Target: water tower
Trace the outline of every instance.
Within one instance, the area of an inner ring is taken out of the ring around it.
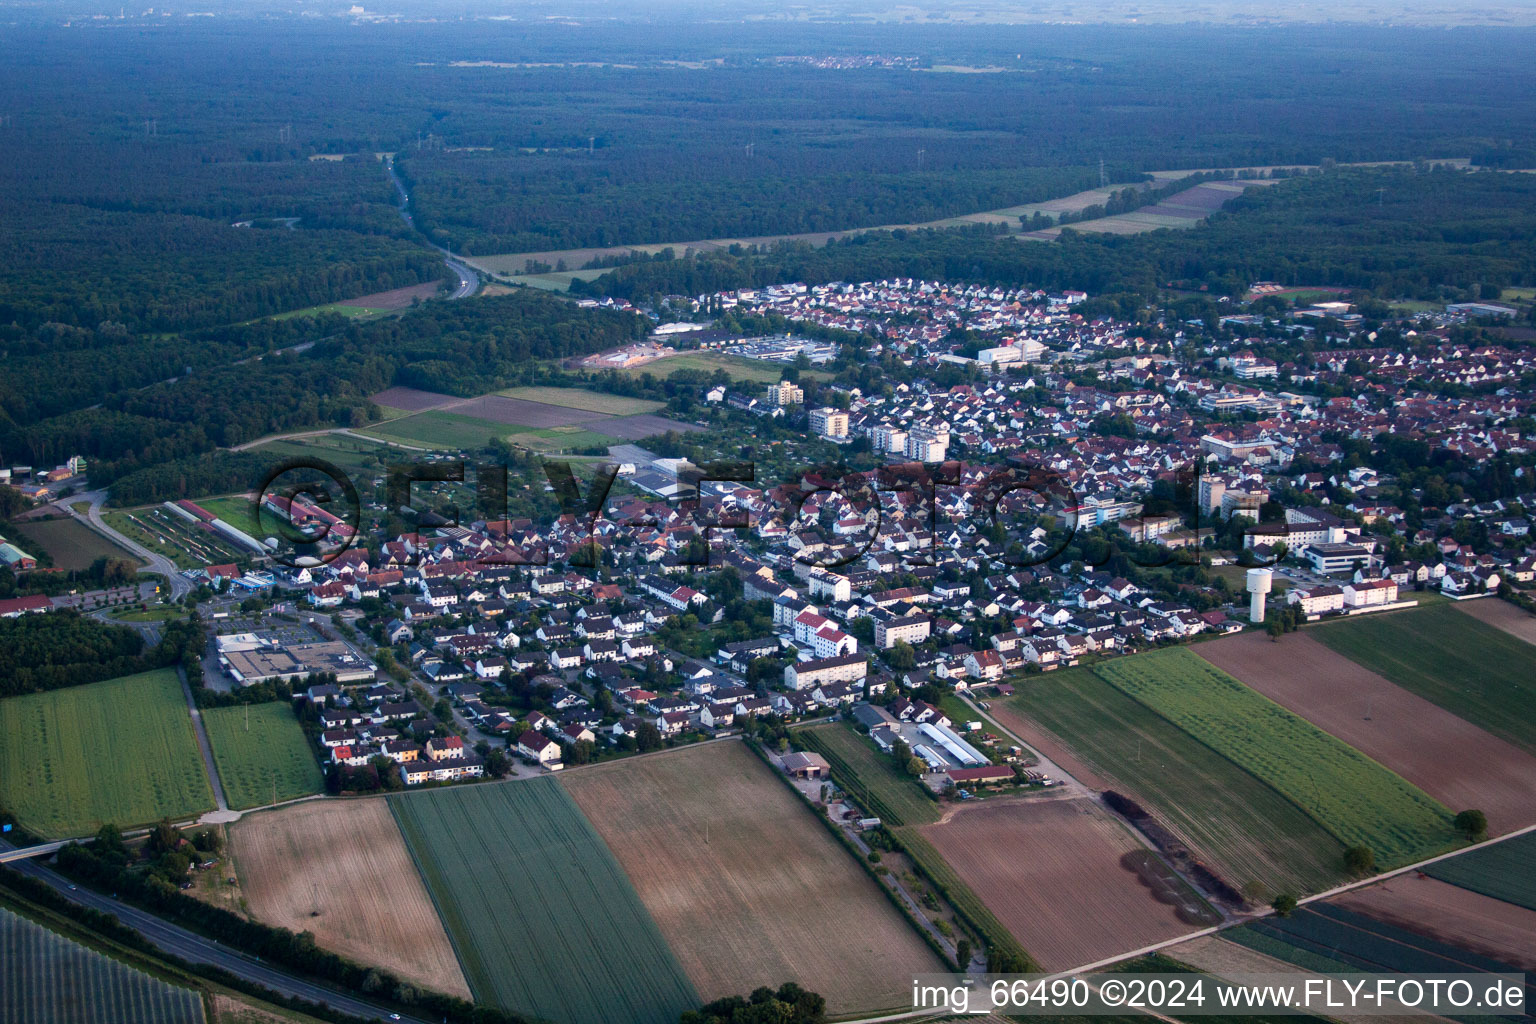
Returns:
[[[1266,598],[1272,587],[1272,570],[1265,568],[1254,568],[1247,571],[1247,589],[1250,595],[1250,622],[1254,624],[1262,624],[1265,619]]]

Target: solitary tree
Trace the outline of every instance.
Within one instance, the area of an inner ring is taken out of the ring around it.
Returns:
[[[1344,863],[1347,871],[1355,875],[1363,875],[1371,873],[1375,869],[1374,854],[1370,847],[1363,844],[1348,847],[1344,853]]]
[[[1487,821],[1485,813],[1476,809],[1469,809],[1459,812],[1455,817],[1453,825],[1471,839],[1478,839],[1486,835],[1487,829]]]
[[[1296,908],[1298,901],[1294,895],[1287,893],[1282,893],[1273,900],[1271,905],[1277,916],[1286,917]]]

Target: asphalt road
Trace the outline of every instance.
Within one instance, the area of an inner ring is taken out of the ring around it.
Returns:
[[[442,254],[448,267],[458,276],[459,284],[448,297],[450,300],[466,298],[476,293],[481,285],[478,273],[456,257],[447,249],[434,243],[423,234],[423,238],[428,245]],[[421,233],[415,222],[409,207],[409,195],[403,183],[396,173],[392,156],[385,156],[383,160],[385,168],[400,197],[398,207],[400,214],[407,225]]]
[[[106,490],[97,490],[73,496],[72,502],[86,501],[90,504],[85,515],[78,514],[67,501],[60,506],[67,509],[75,518],[87,522],[90,526],[149,563],[148,567],[140,571],[157,573],[165,576],[169,583],[172,599],[177,599],[192,590],[192,582],[183,576],[171,560],[149,549],[107,525],[101,514],[101,507],[107,496]]]
[[[294,977],[257,959],[224,947],[211,940],[109,897],[83,888],[74,888],[61,876],[31,860],[9,865],[17,872],[41,880],[75,903],[114,915],[123,923],[133,928],[160,949],[190,963],[209,964],[284,995],[323,1004],[364,1019],[388,1020],[391,1011],[361,998]],[[429,1024],[420,1018],[401,1017],[415,1024]]]

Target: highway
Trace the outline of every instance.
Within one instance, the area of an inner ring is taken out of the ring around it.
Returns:
[[[362,998],[312,982],[302,980],[251,957],[220,945],[216,942],[119,901],[87,889],[74,887],[61,876],[32,861],[21,861],[10,865],[17,872],[43,881],[74,903],[114,915],[123,923],[133,928],[160,949],[187,962],[212,965],[281,994],[327,1005],[343,1012],[368,1020],[387,1020],[391,1011]],[[402,1020],[420,1024],[429,1024],[418,1018],[402,1016]]]
[[[409,207],[409,195],[403,183],[396,172],[392,154],[386,154],[383,158],[384,166],[400,198],[398,208],[403,220],[414,230],[421,234],[425,243],[442,254],[446,264],[458,277],[459,283],[453,292],[447,297],[451,300],[462,299],[475,294],[481,284],[478,273],[444,247],[435,244],[417,227]]]

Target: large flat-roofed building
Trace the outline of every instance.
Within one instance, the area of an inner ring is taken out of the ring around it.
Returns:
[[[332,673],[340,684],[365,682],[375,678],[376,666],[344,643],[337,641],[329,641],[283,646],[247,647],[241,643],[234,646],[246,649],[219,649],[219,663],[239,685],[247,686],[278,679],[300,677],[321,673]]]

